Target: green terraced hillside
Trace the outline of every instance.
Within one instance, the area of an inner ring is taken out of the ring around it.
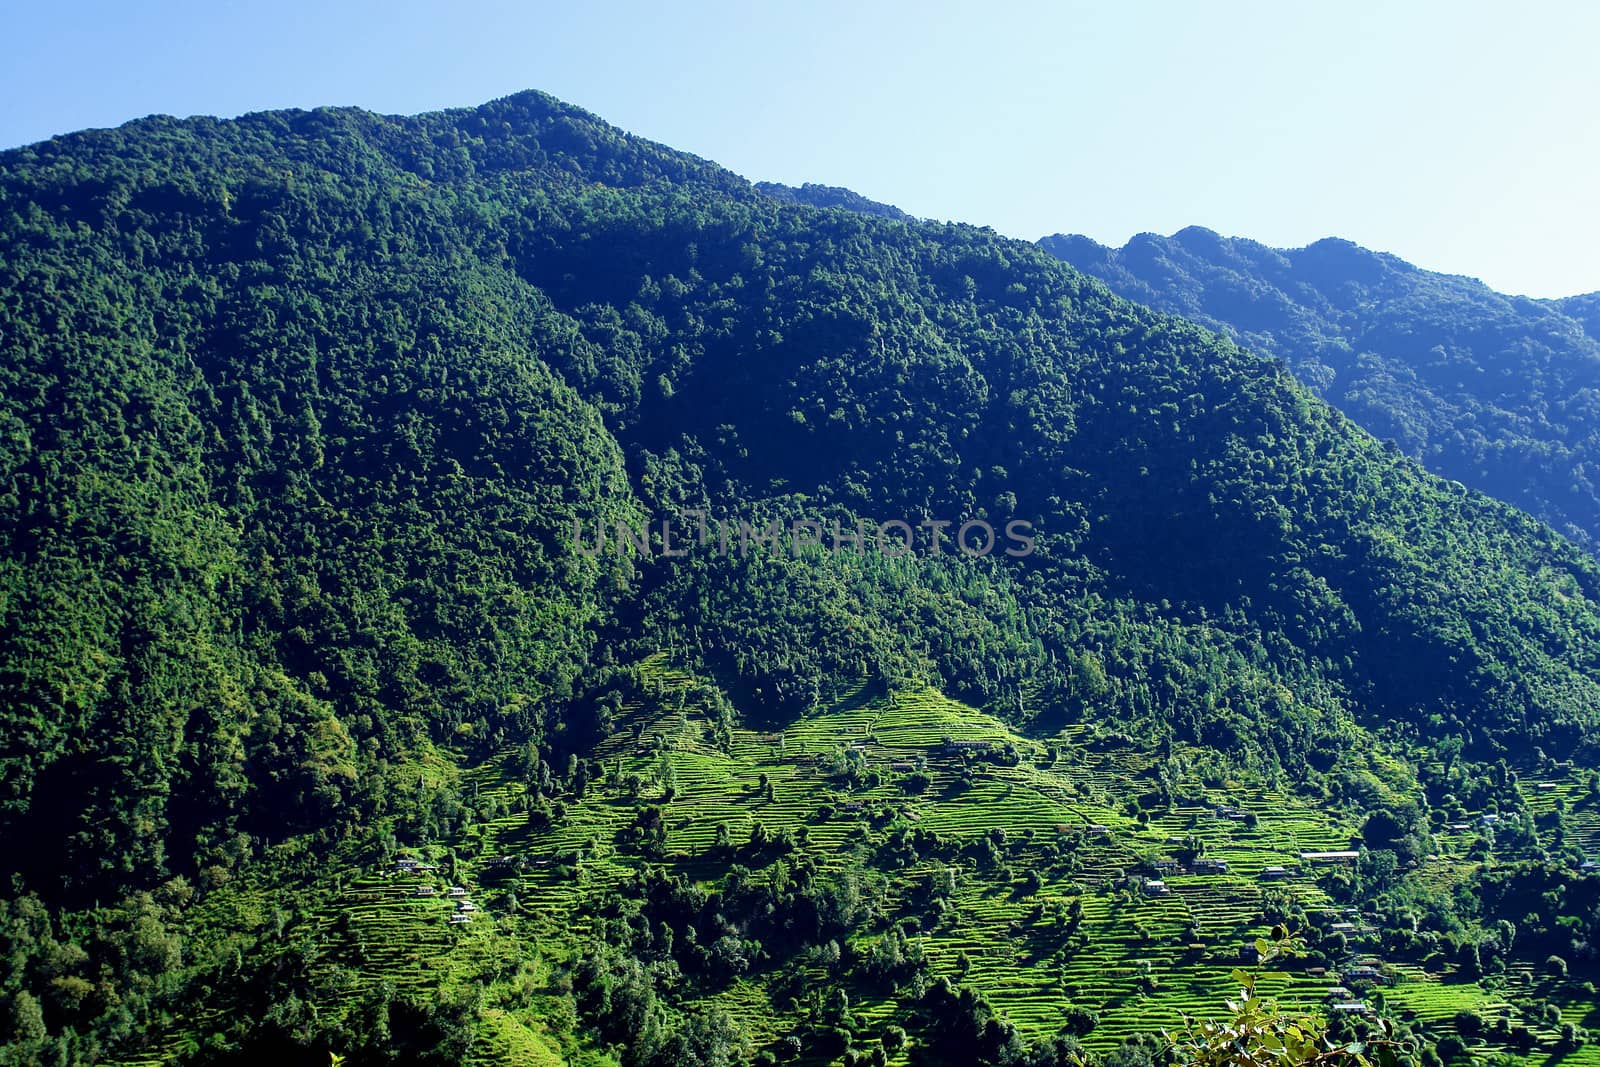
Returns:
[[[705,685],[656,655],[636,670],[643,699],[622,709],[614,733],[594,750],[595,776],[580,795],[541,802],[501,763],[460,772],[441,762],[436,773],[471,791],[490,816],[431,848],[386,854],[340,872],[341,890],[316,913],[321,956],[310,978],[321,1011],[357,1010],[363,990],[428,990],[476,976],[496,991],[521,989],[521,1009],[496,1008],[471,1050],[474,1062],[602,1064],[607,1055],[548,1034],[543,1020],[563,991],[554,971],[590,951],[605,925],[635,910],[645,870],[705,891],[790,879],[796,870],[857,886],[863,909],[849,937],[784,959],[751,947],[695,976],[694,1009],[727,1011],[753,1048],[782,1049],[785,1036],[813,1033],[831,1014],[817,990],[843,987],[856,1044],[877,1043],[890,1027],[915,1018],[922,991],[939,977],[972,984],[1026,1040],[1057,1034],[1070,1007],[1093,1013],[1082,1039],[1088,1049],[1109,1052],[1126,1039],[1216,1012],[1255,939],[1287,920],[1305,937],[1307,954],[1264,972],[1259,988],[1288,1006],[1326,1013],[1336,986],[1422,1033],[1447,1033],[1461,1010],[1528,1029],[1533,1049],[1488,1040],[1479,1051],[1528,1052],[1518,1063],[1599,1063],[1588,1048],[1557,1055],[1559,1035],[1532,1014],[1537,1001],[1596,1025],[1592,992],[1521,969],[1489,983],[1470,980],[1455,971],[1387,957],[1371,915],[1339,903],[1338,867],[1307,864],[1301,853],[1345,850],[1359,834],[1351,819],[1277,788],[1228,779],[1178,779],[1175,802],[1141,806],[1163,767],[1184,765],[1183,750],[1157,760],[1104,730],[1074,726],[1051,738],[1027,738],[989,716],[928,690],[873,697],[859,691],[776,732],[736,728],[719,741],[707,709],[694,702]],[[863,977],[875,940],[897,928],[920,964],[894,981]],[[1466,861],[1447,851],[1428,865],[1441,880]],[[659,834],[646,842],[635,831],[645,812],[659,812]],[[1365,963],[1381,972],[1377,981],[1343,977]],[[1337,950],[1330,937],[1340,922],[1356,927]],[[810,1051],[807,1037],[799,1062],[830,1062]]]

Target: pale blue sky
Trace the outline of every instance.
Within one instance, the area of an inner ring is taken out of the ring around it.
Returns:
[[[1435,269],[1478,276],[1500,289],[1547,297],[1600,289],[1600,4],[1377,3],[1047,2],[1008,5],[998,14],[975,3],[621,3],[127,3],[6,3],[0,59],[0,146],[156,113],[233,115],[256,109],[348,103],[394,114],[470,105],[528,87],[552,92],[634,132],[716,160],[753,179],[842,184],[922,216],[972,221],[1024,239],[1064,230],[1119,244],[1136,232],[1199,225],[1284,246],[1338,234]]]

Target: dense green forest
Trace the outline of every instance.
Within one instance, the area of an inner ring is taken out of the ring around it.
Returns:
[[[780,183],[760,182],[754,188],[767,195],[791,203],[800,203],[822,208],[841,208],[899,221],[913,221],[911,216],[894,206],[871,200],[847,188],[811,183],[806,183],[800,187],[791,187]]]
[[[1432,471],[1523,508],[1593,550],[1600,541],[1600,482],[1596,481],[1600,419],[1600,293],[1553,301],[1501,295],[1474,279],[1438,274],[1334,238],[1286,251],[1192,227],[1167,237],[1142,233],[1117,250],[1077,235],[1044,237],[1040,246],[1132,300],[1197,321],[1258,352],[1283,359],[1300,381],[1377,437],[1392,440]]]
[[[990,1002],[1015,990],[937,932],[994,913],[961,895],[979,888],[1018,910],[991,945],[1029,922],[1064,931],[1049,951],[1088,961],[1108,902],[1159,896],[1132,879],[1168,828],[1194,863],[1200,814],[1229,794],[1252,797],[1243,855],[1362,843],[1360,867],[1304,877],[1304,894],[1248,886],[1163,937],[1199,948],[1175,975],[1228,977],[1239,944],[1281,922],[1304,930],[1345,906],[1378,914],[1394,955],[1456,978],[1479,1002],[1542,1020],[1594,976],[1600,907],[1584,861],[1600,710],[1600,563],[1533,517],[1425,471],[1226,336],[1119,299],[1040,249],[984,230],[869,212],[821,187],[778,194],[530,92],[472,109],[402,119],[333,109],[217,120],[153,118],[0,154],[0,981],[5,1062],[229,1062],[336,1054],[353,1063],[425,1062],[1054,1064],[1087,1055],[1126,1067],[1167,1057],[1158,1022],[1098,1031],[1087,981],[1025,1027]],[[664,555],[660,523],[698,511],[755,523],[1027,522],[1037,537],[1029,556],[834,551],[788,532],[771,551]],[[494,914],[411,928],[384,909],[417,866],[480,889]],[[1482,812],[1503,822],[1440,868],[1445,822]],[[651,528],[656,550],[584,553],[574,533]],[[1414,1060],[1453,1052],[1425,1010],[1403,1035]],[[1035,840],[1089,811],[1118,843],[1102,857],[1085,832]],[[1488,1021],[1466,1040],[1581,1042]],[[1551,957],[1562,967],[1536,995],[1499,991]],[[768,766],[749,749],[798,731],[807,748]],[[868,713],[908,738],[840,743]],[[1325,966],[1345,960],[1328,929],[1311,939]],[[911,820],[886,797],[941,797]],[[1162,982],[1147,972],[1128,997],[1156,997]]]

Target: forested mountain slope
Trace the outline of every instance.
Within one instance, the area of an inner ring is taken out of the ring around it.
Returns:
[[[1590,338],[1600,340],[1600,293],[1590,293],[1557,300],[1552,302],[1559,310],[1581,323],[1583,328]]]
[[[1103,728],[1148,757],[1150,804],[1176,803],[1178,781],[1239,777],[1385,822],[1369,841],[1404,860],[1423,855],[1429,804],[1471,795],[1516,809],[1515,767],[1594,755],[1600,704],[1600,564],[1525,514],[1430,475],[1320,402],[1275,365],[1196,325],[1124,302],[1034,247],[979,230],[786,203],[709,163],[642,141],[531,92],[472,109],[399,119],[350,110],[261,113],[234,121],[150,119],[0,154],[0,863],[12,1061],[91,1059],[170,1029],[200,988],[212,1002],[276,1004],[271,1019],[233,1010],[201,1049],[169,1047],[166,1058],[224,1059],[273,1049],[449,1059],[495,1018],[482,992],[543,980],[493,969],[359,997],[333,978],[367,957],[348,927],[313,917],[347,890],[343,869],[409,848],[506,840],[475,826],[504,812],[485,774],[510,776],[534,837],[602,776],[640,816],[618,840],[640,848],[667,826],[601,753],[641,697],[638,664],[665,652],[726,751],[735,725],[776,731],[832,707],[937,689],[1042,740]],[[661,521],[697,508],[739,522],[1024,521],[1037,535],[1032,555],[971,558],[950,546],[897,558],[781,543],[775,551],[661,555]],[[642,955],[626,916],[588,928],[615,966],[680,1008],[705,992],[675,971],[699,940]],[[662,1063],[703,1038],[694,1011],[633,1035],[623,1058]],[[656,553],[582,552],[595,528],[653,521]],[[604,1019],[609,1006],[542,972],[554,993],[515,1008]],[[822,940],[871,929],[883,916],[844,908]],[[728,912],[722,936],[749,934]]]
[[[760,182],[755,186],[762,193],[790,203],[801,203],[820,208],[842,208],[885,218],[910,222],[913,218],[894,206],[871,200],[849,189],[808,182],[799,187],[770,182]]]
[[[1122,296],[1196,321],[1230,336],[1247,348],[1283,359],[1302,382],[1379,438],[1392,439],[1431,470],[1518,506],[1593,549],[1600,532],[1596,442],[1600,440],[1600,347],[1595,294],[1553,301],[1503,295],[1473,279],[1428,272],[1396,258],[1332,238],[1298,249],[1277,249],[1192,226],[1169,237],[1139,234],[1121,249],[1108,248],[1082,236],[1054,235],[1039,242],[1051,253],[1102,280]]]

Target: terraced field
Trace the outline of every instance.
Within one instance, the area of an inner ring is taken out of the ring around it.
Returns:
[[[1314,1010],[1327,1002],[1344,966],[1381,955],[1376,938],[1360,933],[1364,918],[1340,912],[1301,852],[1349,848],[1356,825],[1283,789],[1184,774],[1184,751],[1165,759],[1081,724],[1050,738],[1024,737],[997,720],[930,690],[875,698],[859,691],[775,734],[739,729],[720,747],[693,680],[657,657],[641,666],[643,698],[625,708],[595,758],[604,774],[547,819],[535,816],[523,782],[496,764],[465,769],[445,753],[419,770],[418,789],[445,784],[507,814],[471,823],[445,842],[318,874],[314,977],[320,1013],[352,1012],[378,988],[393,994],[491,990],[469,1063],[598,1067],[616,1063],[606,1050],[559,1040],[543,1023],[559,1006],[554,977],[593,932],[601,900],[648,864],[715,886],[729,874],[717,831],[741,845],[758,825],[770,835],[786,834],[822,871],[865,870],[885,832],[901,827],[934,831],[946,850],[887,871],[877,931],[901,923],[926,960],[926,973],[972,984],[1029,1039],[1056,1034],[1069,1005],[1092,1011],[1099,1020],[1084,1044],[1105,1051],[1129,1036],[1179,1024],[1184,1014],[1211,1014],[1235,989],[1231,974],[1265,928],[1267,899],[1287,893],[1319,927],[1351,920],[1350,956],[1323,969],[1294,959],[1260,976],[1259,988],[1285,1004]],[[1558,1004],[1564,1020],[1600,1030],[1593,994],[1519,968],[1499,977],[1493,992],[1454,973],[1386,962],[1386,983],[1369,998],[1393,1015],[1446,1034],[1461,1010],[1527,1028],[1537,1048],[1521,1062],[1549,1067],[1600,1067],[1600,1044],[1559,1052],[1556,1028],[1524,1017],[1529,1003]],[[831,974],[825,961],[808,957],[768,962],[701,999],[740,1018],[759,1047],[794,1030]],[[1584,782],[1548,773],[1554,787],[1528,789],[1535,812],[1564,806],[1569,833],[1600,841],[1600,808]],[[916,990],[852,986],[849,1007],[863,1041],[908,1021]],[[239,928],[261,928],[284,903],[241,887],[210,896],[206,907],[233,909]],[[228,1009],[218,1004],[125,1065],[151,1067],[190,1047]],[[1440,836],[1441,850],[1419,873],[1444,887],[1477,862],[1466,855],[1476,835]],[[662,809],[665,841],[648,855],[626,832],[647,805]],[[942,914],[930,918],[918,888],[948,868],[954,872],[954,893]],[[1216,870],[1155,868],[1197,843]],[[974,859],[971,846],[1002,840],[998,870]],[[1158,773],[1181,801],[1149,803]],[[1486,1064],[1507,1050],[1479,1044],[1473,1055]]]
[[[1209,1014],[1230,992],[1243,947],[1264,931],[1263,890],[1281,887],[1321,924],[1338,918],[1313,869],[1299,874],[1302,851],[1348,849],[1356,826],[1279,789],[1181,782],[1185,802],[1140,814],[1132,799],[1149,790],[1157,759],[1075,727],[1049,739],[1023,737],[990,717],[930,691],[870,699],[859,692],[774,734],[736,729],[726,750],[717,747],[709,720],[683,698],[694,681],[657,658],[644,665],[648,697],[627,709],[597,754],[606,775],[552,825],[534,828],[520,812],[474,828],[461,849],[461,881],[493,908],[515,893],[518,929],[546,947],[578,944],[592,929],[594,903],[648,861],[620,836],[644,804],[660,804],[665,816],[665,845],[650,861],[713,885],[726,873],[714,851],[719,826],[733,843],[747,840],[754,826],[797,834],[801,849],[826,870],[863,864],[867,839],[877,830],[901,822],[961,843],[1002,831],[1011,878],[1038,870],[1036,889],[1000,881],[971,863],[958,863],[954,906],[945,922],[917,934],[931,974],[974,983],[1027,1037],[1056,1033],[1067,1004],[1093,1010],[1100,1021],[1085,1043],[1105,1050],[1130,1035],[1178,1023],[1184,1013]],[[382,882],[354,883],[348,909],[366,945],[402,939],[382,923],[414,923],[405,952],[379,960],[405,974],[451,937],[463,945],[486,936],[485,925],[447,929],[443,903],[396,897]],[[1384,995],[1392,1013],[1442,1026],[1464,1008],[1492,1018],[1513,1006],[1473,984],[1398,966]],[[802,963],[743,978],[709,999],[739,1017],[764,1020],[751,1035],[760,1042],[776,1038],[798,1019],[776,986],[825,974]],[[1264,975],[1260,987],[1288,1004],[1315,1009],[1339,977],[1298,966]],[[1167,873],[1163,895],[1145,895],[1153,861],[1172,857],[1178,839],[1197,839],[1225,873]],[[901,995],[853,990],[852,1013],[867,1028],[905,1020]],[[925,862],[894,873],[887,898],[890,916],[931,866]],[[489,770],[478,772],[477,787],[514,802],[520,788]],[[1082,916],[1070,930],[1044,904],[1076,900]],[[490,857],[517,858],[522,870],[510,879],[490,876]],[[848,764],[858,771],[854,785],[829,770]],[[1266,868],[1289,868],[1287,880],[1263,878]],[[988,745],[990,754],[962,750],[951,742]],[[911,776],[926,775],[925,787],[908,791]],[[1587,1048],[1559,1062],[1586,1063]]]

